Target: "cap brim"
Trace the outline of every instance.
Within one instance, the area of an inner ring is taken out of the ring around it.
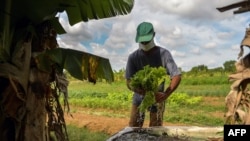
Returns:
[[[145,35],[137,37],[136,38],[136,42],[147,42],[152,40],[153,36],[153,34],[147,34],[149,35]]]

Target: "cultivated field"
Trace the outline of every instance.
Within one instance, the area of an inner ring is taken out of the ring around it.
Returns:
[[[97,136],[101,136],[101,140],[105,140],[110,136],[126,127],[129,119],[129,113],[131,104],[132,94],[126,87],[125,81],[117,81],[112,83],[98,82],[94,85],[94,84],[82,81],[71,80],[69,84],[69,93],[70,113],[65,113],[66,123],[70,126],[69,135],[72,135],[72,125],[76,131],[83,128],[95,132],[102,132],[97,134]],[[205,77],[201,78],[197,77],[193,79],[188,78],[184,79],[179,87],[167,101],[166,110],[164,117],[164,126],[177,125],[207,126],[223,126],[224,122],[225,102],[225,97],[229,92],[231,83],[227,82],[227,77],[218,76],[210,79]],[[88,137],[82,137],[78,134],[79,138],[73,135],[75,141]],[[146,119],[144,127],[148,127],[148,115],[146,115]],[[208,79],[210,84],[206,83]]]

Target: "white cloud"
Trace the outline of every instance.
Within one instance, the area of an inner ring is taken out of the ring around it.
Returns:
[[[211,49],[216,47],[216,43],[212,42],[210,43],[208,43],[204,45],[204,48]]]
[[[186,54],[182,52],[179,52],[175,50],[172,50],[171,53],[173,57],[178,57],[176,56],[181,57],[186,57]]]
[[[87,51],[87,48],[79,42],[77,42],[73,41],[73,42],[64,38],[62,38],[58,37],[57,39],[59,46],[59,47],[73,49],[83,51]]]
[[[197,48],[193,48],[190,50],[190,54],[191,53],[199,55],[201,54],[200,48],[196,47]]]

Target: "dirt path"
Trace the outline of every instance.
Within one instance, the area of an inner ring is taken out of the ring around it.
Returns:
[[[94,115],[83,113],[72,113],[73,117],[73,118],[68,115],[69,116],[65,116],[66,123],[75,125],[79,127],[86,127],[92,131],[98,131],[107,133],[111,135],[121,130],[127,126],[128,120],[127,118],[122,118],[110,117],[98,115]]]
[[[92,131],[97,131],[104,132],[108,134],[112,135],[120,131],[126,127],[127,127],[129,119],[129,113],[124,111],[119,113],[117,113],[113,111],[103,111],[100,109],[96,109],[78,108],[74,108],[73,112],[71,113],[72,117],[68,114],[65,114],[65,119],[67,124],[71,124],[80,127],[85,127],[91,130]],[[168,123],[164,123],[164,126],[169,125],[176,125],[174,124]],[[148,122],[146,119],[144,127],[146,127],[148,126]],[[121,115],[116,117],[113,117],[117,115]],[[112,114],[112,115],[109,114],[113,113]]]

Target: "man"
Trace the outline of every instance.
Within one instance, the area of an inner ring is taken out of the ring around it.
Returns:
[[[138,107],[142,101],[145,93],[145,91],[140,89],[131,89],[130,84],[130,80],[137,71],[141,70],[144,66],[149,65],[152,67],[157,67],[161,66],[166,68],[166,75],[170,75],[170,83],[167,89],[164,90],[164,83],[159,91],[160,92],[155,93],[155,97],[157,104],[153,105],[149,107],[150,115],[150,121],[149,126],[162,126],[163,122],[163,116],[165,108],[165,101],[174,91],[178,86],[181,80],[181,73],[172,57],[171,53],[166,49],[159,46],[155,45],[154,40],[155,34],[154,29],[152,24],[148,22],[143,22],[137,26],[136,42],[139,43],[139,48],[135,51],[129,55],[126,67],[125,77],[127,81],[127,87],[134,92],[130,119],[129,124],[130,127],[142,127],[144,122],[145,113],[141,113]]]

